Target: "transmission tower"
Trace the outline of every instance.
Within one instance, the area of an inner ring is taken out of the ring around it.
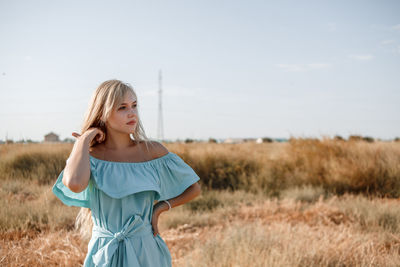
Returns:
[[[157,137],[160,142],[161,141],[164,139],[163,129],[163,125],[162,106],[162,79],[161,68],[159,71],[159,88],[158,93],[159,97],[158,110],[158,118]]]

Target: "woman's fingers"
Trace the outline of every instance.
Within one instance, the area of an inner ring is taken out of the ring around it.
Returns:
[[[155,237],[158,233],[158,231],[157,226],[153,232],[153,233]]]
[[[153,213],[152,224],[153,230],[153,234],[155,237],[158,233],[158,224],[157,226],[158,222],[158,218],[153,217],[156,216],[158,216]]]
[[[77,138],[81,137],[79,136],[81,135],[75,132],[73,132],[72,135],[73,136]]]
[[[104,141],[105,139],[105,133],[104,135],[103,131],[99,130],[99,132],[96,138],[96,140],[100,143]]]
[[[104,137],[106,137],[104,132],[102,130],[101,132],[101,141],[105,141],[106,138]]]
[[[96,141],[100,143],[104,141],[105,139],[105,133],[99,129],[97,129],[98,131],[95,137],[94,137]],[[78,133],[74,132],[72,132],[72,136],[74,136],[76,138],[78,138],[82,136]],[[90,130],[97,130],[95,129],[91,128]]]

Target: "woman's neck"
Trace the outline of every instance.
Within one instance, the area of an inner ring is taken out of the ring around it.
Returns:
[[[121,134],[117,135],[113,134],[114,135],[107,135],[103,145],[107,150],[114,150],[116,151],[121,150],[121,151],[132,147],[137,145],[136,141],[131,139],[129,134]]]

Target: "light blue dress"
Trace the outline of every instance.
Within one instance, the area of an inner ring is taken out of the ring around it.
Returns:
[[[90,156],[90,165],[91,173],[89,183],[86,189],[79,193],[74,193],[62,183],[63,169],[52,189],[53,193],[65,204],[69,206],[85,207],[91,209],[93,225],[92,235],[88,245],[88,250],[83,266],[92,266],[157,267],[172,266],[171,255],[166,243],[159,234],[154,237],[151,223],[154,199],[159,201],[173,198],[181,194],[191,185],[201,179],[176,153],[169,152],[162,157],[143,162],[117,162],[101,160]]]

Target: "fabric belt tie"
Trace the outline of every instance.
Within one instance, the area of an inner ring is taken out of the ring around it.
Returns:
[[[96,254],[92,256],[93,263],[97,266],[105,267],[109,265],[112,257],[121,243],[119,242],[125,241],[129,238],[132,238],[147,235],[153,233],[151,224],[144,224],[143,221],[139,215],[135,214],[127,221],[119,232],[113,233],[107,229],[101,227],[97,225],[93,225],[92,236],[94,238],[99,238],[101,237],[112,238],[108,243],[96,252]],[[139,262],[136,256],[135,250],[131,242],[125,242],[126,248],[128,253],[126,253],[127,257],[124,261],[130,267],[140,267]]]

